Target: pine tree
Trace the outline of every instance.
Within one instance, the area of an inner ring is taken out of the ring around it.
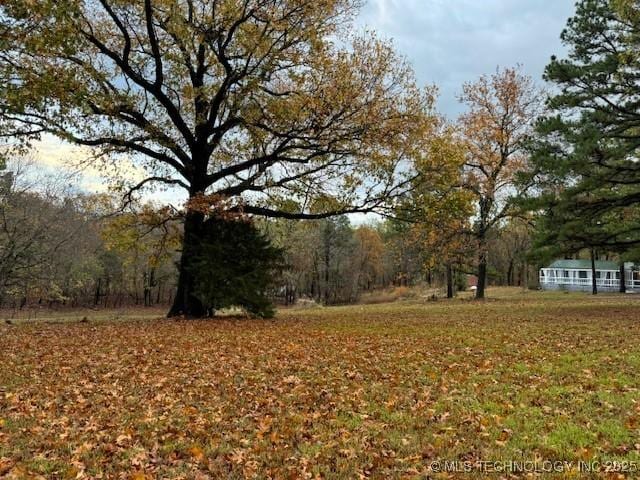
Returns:
[[[545,72],[545,79],[555,85],[557,94],[548,100],[549,114],[538,123],[536,140],[532,145],[532,173],[538,186],[538,195],[529,207],[545,212],[538,244],[547,254],[574,251],[584,248],[624,251],[640,243],[640,164],[638,157],[640,138],[640,9],[635,2],[600,0],[583,0],[577,4],[576,14],[569,21],[560,38],[570,50],[567,59],[552,58]]]

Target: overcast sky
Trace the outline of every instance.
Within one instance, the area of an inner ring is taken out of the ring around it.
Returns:
[[[375,30],[383,37],[393,39],[396,48],[411,62],[421,83],[435,83],[440,89],[439,110],[453,119],[462,110],[456,99],[463,82],[473,80],[482,74],[494,72],[498,66],[505,67],[521,64],[525,72],[542,85],[541,75],[552,54],[561,55],[565,52],[558,38],[567,21],[574,11],[574,0],[368,0],[358,22]]]

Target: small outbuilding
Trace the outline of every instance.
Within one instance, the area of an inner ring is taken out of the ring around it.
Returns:
[[[540,269],[539,278],[540,287],[545,290],[592,291],[592,268],[590,260],[556,260],[547,267]],[[595,261],[597,290],[601,291],[620,292],[621,264],[610,261]],[[627,262],[624,265],[624,274],[625,288],[627,292],[640,292],[640,273],[633,263]]]

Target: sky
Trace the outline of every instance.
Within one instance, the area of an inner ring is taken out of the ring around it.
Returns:
[[[497,67],[510,67],[520,64],[524,72],[541,84],[544,68],[554,54],[560,56],[565,52],[559,38],[568,18],[574,13],[574,0],[368,0],[358,20],[361,27],[372,28],[382,36],[393,40],[397,50],[404,55],[413,66],[420,84],[436,84],[440,89],[439,110],[453,120],[461,111],[461,106],[455,97],[460,94],[462,83],[474,80],[481,75],[493,73]]]
[[[453,120],[463,109],[456,99],[464,82],[476,80],[480,75],[493,73],[499,67],[521,65],[524,72],[541,84],[544,68],[553,53],[560,56],[565,52],[558,37],[574,10],[574,0],[368,0],[357,20],[358,30],[374,30],[381,37],[392,40],[396,48],[414,68],[419,83],[439,86],[438,110]],[[67,164],[85,156],[87,151],[63,144],[52,138],[46,138],[39,144],[34,156],[47,169],[67,168]],[[97,171],[88,170],[79,175],[82,189],[92,192],[104,190],[106,186]],[[135,178],[142,173],[129,170]]]

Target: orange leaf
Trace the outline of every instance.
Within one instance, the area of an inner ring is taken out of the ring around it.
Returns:
[[[199,462],[203,460],[205,455],[204,456],[204,452],[200,446],[194,445],[189,450],[189,454],[190,454],[192,458]]]

